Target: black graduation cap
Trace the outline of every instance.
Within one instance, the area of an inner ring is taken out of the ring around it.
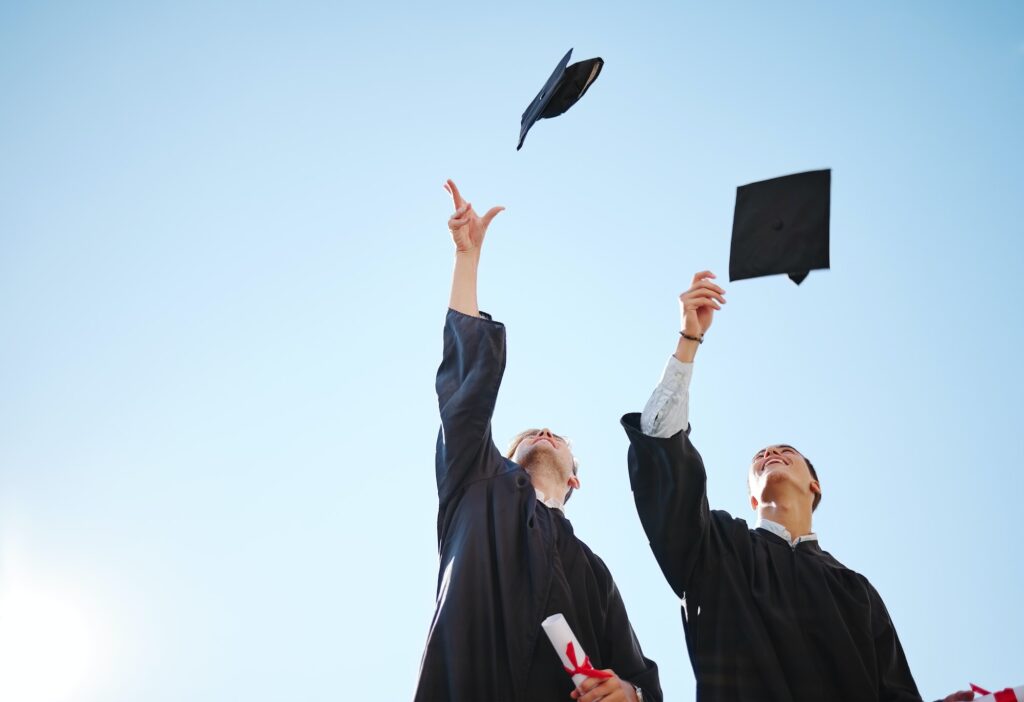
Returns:
[[[812,269],[829,269],[830,169],[788,175],[737,187],[729,267],[730,281],[786,273],[796,284],[800,284]]]
[[[527,133],[537,120],[555,117],[564,113],[581,98],[599,75],[604,63],[600,57],[583,61],[567,66],[572,53],[571,48],[560,62],[538,95],[528,106],[522,116],[520,137],[517,151],[521,149]]]

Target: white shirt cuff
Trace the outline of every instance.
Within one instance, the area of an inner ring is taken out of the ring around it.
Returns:
[[[669,357],[660,381],[646,405],[641,416],[641,430],[648,436],[663,438],[672,436],[686,428],[688,424],[688,391],[693,369],[693,363],[680,362],[674,355]]]

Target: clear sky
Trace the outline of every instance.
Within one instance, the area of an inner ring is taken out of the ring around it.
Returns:
[[[627,3],[212,3],[2,3],[0,9],[0,693],[5,702],[408,699],[432,613],[437,571],[433,453],[438,418],[433,390],[452,261],[443,179],[453,177],[478,210],[506,205],[488,233],[481,271],[480,306],[508,325],[509,363],[493,426],[502,442],[524,426],[545,424],[574,438],[584,486],[568,506],[577,533],[610,565],[646,653],[660,663],[667,700],[693,699],[678,606],[649,551],[629,493],[620,415],[642,408],[676,342],[678,294],[701,267],[717,271],[730,299],[697,356],[691,403],[692,438],[708,465],[711,506],[749,517],[743,478],[752,452],[770,441],[793,443],[815,461],[825,493],[814,524],[825,550],[869,577],[885,599],[926,700],[976,682],[990,688],[1024,683],[1024,573],[1018,517],[1024,486],[1021,346],[1024,341],[1024,6],[1019,2]],[[832,169],[832,271],[813,272],[799,288],[783,277],[727,283],[728,252],[736,185],[819,167]],[[602,55],[607,65],[587,96],[565,116],[537,123],[518,154],[519,116],[568,47],[578,60]]]

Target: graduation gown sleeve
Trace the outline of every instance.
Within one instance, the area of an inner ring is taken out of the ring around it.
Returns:
[[[630,440],[628,460],[630,482],[639,516],[653,552],[670,586],[681,599],[695,585],[701,574],[700,565],[712,544],[710,515],[706,493],[706,474],[701,457],[688,438],[689,428],[668,438],[646,437],[640,430],[640,413],[630,413],[620,420]]]
[[[495,474],[503,468],[502,456],[492,440],[491,421],[506,361],[504,325],[481,313],[481,319],[448,309],[443,336],[443,355],[435,383],[441,421],[436,450],[436,477],[439,500],[442,510],[450,499],[466,484]]]

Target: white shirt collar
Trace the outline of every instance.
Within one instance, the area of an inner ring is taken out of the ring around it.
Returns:
[[[789,530],[782,525],[773,521],[759,517],[754,528],[763,528],[771,532],[784,539],[793,547],[804,541],[817,541],[818,537],[814,532],[793,539]]]
[[[563,501],[556,498],[547,498],[543,492],[535,488],[536,495],[538,500],[539,501],[546,506],[553,509],[557,509],[564,514],[565,513]]]

